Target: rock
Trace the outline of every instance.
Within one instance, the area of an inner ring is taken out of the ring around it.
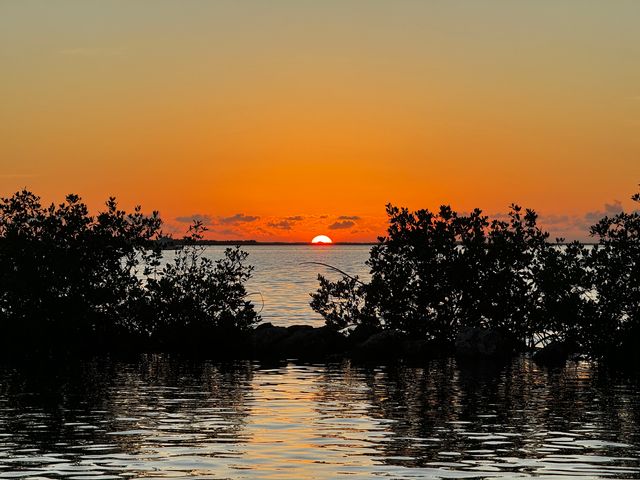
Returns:
[[[277,344],[282,340],[287,337],[290,333],[286,327],[275,326],[270,323],[265,323],[256,328],[253,334],[253,344],[254,352],[259,356],[272,356],[277,355]]]
[[[345,348],[346,340],[341,334],[327,327],[315,328],[309,325],[295,325],[287,327],[275,326],[269,323],[258,326],[255,331],[253,337],[254,354],[263,358],[291,358],[310,359],[323,358],[329,354],[343,352]]]
[[[509,339],[500,332],[494,329],[478,328],[465,328],[457,335],[455,343],[455,351],[457,357],[466,358],[481,358],[492,359],[505,358],[509,356],[513,353],[513,346]]]
[[[551,341],[549,344],[542,348],[537,350],[533,355],[533,360],[538,364],[550,366],[563,365],[569,357],[570,350],[565,342],[557,341]]]
[[[278,343],[277,347],[281,353],[288,358],[311,359],[316,359],[323,358],[329,355],[344,351],[346,343],[345,337],[336,331],[325,326],[318,328],[294,328],[292,333]]]
[[[405,339],[402,343],[402,357],[408,360],[417,361],[426,360],[445,357],[451,353],[451,347],[445,344],[431,340],[423,340]]]
[[[272,328],[275,326],[270,322],[266,322],[258,325],[255,329],[255,331],[261,330],[264,329]]]
[[[363,360],[385,360],[402,357],[402,345],[404,337],[401,333],[394,331],[382,331],[371,336],[366,340],[355,347],[352,352],[352,357]]]
[[[378,330],[371,326],[363,324],[358,324],[349,334],[347,338],[350,344],[354,346],[362,343],[375,334],[381,332]]]
[[[313,326],[309,325],[292,325],[286,328],[290,333],[294,333],[301,330],[312,330],[316,329]]]

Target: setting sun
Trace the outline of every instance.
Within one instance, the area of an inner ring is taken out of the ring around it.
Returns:
[[[333,243],[332,239],[325,235],[318,235],[313,238],[311,242],[313,244],[329,244]]]

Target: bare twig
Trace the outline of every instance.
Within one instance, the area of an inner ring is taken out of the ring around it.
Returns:
[[[254,295],[258,295],[261,297],[261,301],[262,305],[260,310],[256,313],[259,314],[264,310],[265,305],[264,298],[261,292],[259,291],[256,292],[250,292],[245,295],[245,297],[247,296]]]
[[[359,279],[348,274],[342,270],[338,268],[328,264],[320,262],[308,261],[310,262],[301,262],[300,265],[311,264],[323,266],[338,272],[347,277],[364,286],[364,282],[360,281]]]

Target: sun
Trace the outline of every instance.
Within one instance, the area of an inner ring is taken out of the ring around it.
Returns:
[[[332,239],[325,235],[318,235],[313,238],[311,242],[313,244],[318,244],[322,245],[327,244],[331,244],[333,243]]]

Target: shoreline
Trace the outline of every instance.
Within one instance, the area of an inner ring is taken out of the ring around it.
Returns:
[[[551,342],[544,347],[533,350],[511,340],[500,332],[486,328],[471,328],[462,331],[454,342],[440,342],[413,338],[394,330],[371,331],[356,329],[348,336],[325,326],[317,327],[306,325],[276,326],[267,322],[248,332],[233,332],[212,331],[198,337],[174,338],[171,343],[153,344],[135,338],[121,339],[112,338],[104,342],[92,338],[85,342],[66,345],[30,345],[30,349],[15,344],[0,353],[0,362],[49,360],[56,364],[79,358],[102,356],[106,358],[126,358],[139,355],[178,355],[186,359],[222,361],[290,361],[332,363],[348,360],[365,364],[383,364],[399,362],[421,365],[438,360],[455,359],[459,365],[505,365],[514,359],[520,357],[529,359],[541,367],[562,368],[570,361],[586,361],[605,368],[624,373],[637,373],[640,359],[636,354],[616,355],[607,360],[596,361],[560,342]]]

